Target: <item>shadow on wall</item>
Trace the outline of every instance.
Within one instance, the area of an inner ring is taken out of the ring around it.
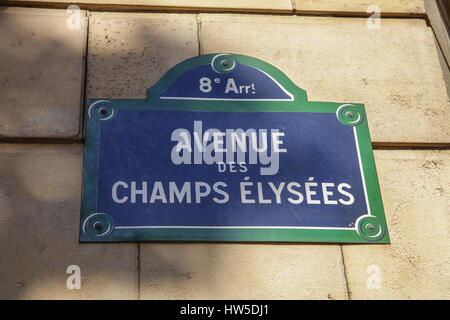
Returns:
[[[0,299],[81,299],[192,298],[320,298],[317,292],[323,293],[323,298],[346,298],[345,282],[339,245],[320,246],[321,254],[317,254],[318,245],[269,245],[252,245],[252,251],[247,244],[236,245],[182,244],[78,244],[82,174],[82,144],[69,145],[57,144],[50,145],[0,144],[0,278]],[[89,17],[89,26],[86,93],[86,98],[143,98],[147,88],[152,86],[168,69],[185,59],[200,54],[196,14],[94,13]],[[31,103],[35,112],[40,112],[50,106],[59,106],[55,98],[70,95],[71,86],[57,83],[42,87],[40,74],[48,72],[49,68],[63,74],[71,60],[60,60],[64,56],[77,56],[77,49],[69,42],[43,38],[34,51],[11,50],[7,47],[0,48],[2,59],[18,66],[26,65],[27,74],[13,82],[7,80],[8,76],[0,75],[1,86],[8,92],[14,92],[13,98],[4,103],[15,111],[7,123],[25,123],[30,120],[31,114],[21,112],[22,106],[15,103],[26,96],[38,96]],[[14,28],[6,28],[4,21],[0,20],[0,29],[6,29],[9,46],[21,45],[37,34],[35,28],[43,29],[46,24],[35,25],[17,23]],[[77,265],[81,268],[82,290],[68,290],[66,285],[68,265]],[[62,24],[55,32],[67,32]],[[66,80],[70,82],[76,76],[68,74]],[[51,117],[47,120],[56,126],[57,122]],[[139,259],[147,268],[140,270]],[[45,30],[51,35],[52,24]],[[33,121],[42,121],[36,116]]]

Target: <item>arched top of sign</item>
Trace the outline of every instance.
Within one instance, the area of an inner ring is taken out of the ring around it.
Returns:
[[[147,90],[147,99],[168,100],[228,101],[277,101],[282,102],[307,101],[306,92],[298,87],[283,73],[273,66],[261,60],[243,55],[223,53],[219,54],[210,54],[194,57],[179,63],[165,74],[154,87]]]

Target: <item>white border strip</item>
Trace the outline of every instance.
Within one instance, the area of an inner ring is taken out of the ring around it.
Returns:
[[[361,159],[358,141],[358,138],[356,128],[357,127],[353,126],[353,130],[354,134],[356,147],[358,158],[360,169],[361,176],[364,192],[367,209],[368,214],[369,216],[373,215],[371,213],[366,186],[365,181],[363,167]]]

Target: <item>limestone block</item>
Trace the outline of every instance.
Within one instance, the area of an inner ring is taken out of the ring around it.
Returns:
[[[337,1],[333,0],[295,0],[296,11],[318,11],[337,12],[360,13],[366,13],[368,6],[376,6],[380,8],[382,15],[387,13],[402,14],[421,14],[425,13],[424,0],[345,0],[341,0]]]
[[[346,299],[346,289],[340,245],[270,244],[155,244],[141,244],[140,285],[140,298],[145,299]]]

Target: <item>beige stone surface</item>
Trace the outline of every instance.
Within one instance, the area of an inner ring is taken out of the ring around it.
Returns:
[[[375,157],[391,241],[391,245],[376,245],[372,246],[356,245],[343,245],[344,256],[351,299],[450,299],[450,248],[449,234],[450,200],[450,151],[388,150],[375,150]],[[370,290],[366,284],[369,278],[375,276],[374,269],[366,270],[371,264],[378,267],[380,278],[380,287]]]
[[[48,145],[0,144],[0,299],[137,299],[136,270],[136,244],[78,244],[79,232],[81,193],[82,145]],[[70,275],[65,273],[69,265],[78,265],[81,270],[81,290],[68,290],[65,283]]]
[[[443,77],[445,81],[447,90],[447,94],[450,98],[450,70],[446,60],[441,50],[439,49],[437,49],[441,66],[441,68],[443,73]],[[434,36],[435,43],[438,48],[438,40]]]
[[[27,138],[80,138],[80,119],[82,98],[85,48],[87,23],[84,11],[79,12],[80,16],[79,30],[76,24],[73,30],[69,29],[65,10],[55,10],[20,8],[10,8],[0,7],[0,84],[1,88],[0,101],[1,108],[0,117],[0,137]]]
[[[138,8],[141,7],[152,7],[166,9],[193,9],[197,8],[202,9],[216,9],[254,11],[254,10],[275,11],[293,11],[292,0],[45,0],[48,4],[72,3],[91,6],[99,5],[104,8],[118,6],[129,6]],[[15,0],[16,2],[25,3],[42,2],[42,0]]]
[[[386,13],[414,14],[425,13],[424,0],[337,0],[295,0],[296,11],[327,11],[350,12],[365,13],[368,7],[374,5],[380,7],[381,14]]]
[[[269,244],[141,244],[140,271],[141,269],[140,295],[141,299],[346,299],[346,289],[340,245]]]
[[[144,98],[146,89],[156,83],[163,74],[176,64],[188,58],[198,55],[197,22],[195,14],[125,13],[93,13],[90,17],[89,36],[87,95],[91,98]]]
[[[367,29],[365,18],[291,17],[236,15],[230,14],[200,14],[201,28],[200,37],[202,53],[224,52],[246,54],[266,61],[283,71],[296,84],[307,91],[309,101],[326,101],[364,103],[367,112],[372,141],[376,142],[413,143],[450,143],[450,105],[431,30],[422,19],[382,19],[381,29]]]
[[[450,61],[450,40],[448,32],[446,27],[445,22],[442,16],[435,0],[425,0],[425,6],[429,20],[442,51],[442,53],[447,61]],[[446,64],[447,68],[448,73],[448,64]]]

